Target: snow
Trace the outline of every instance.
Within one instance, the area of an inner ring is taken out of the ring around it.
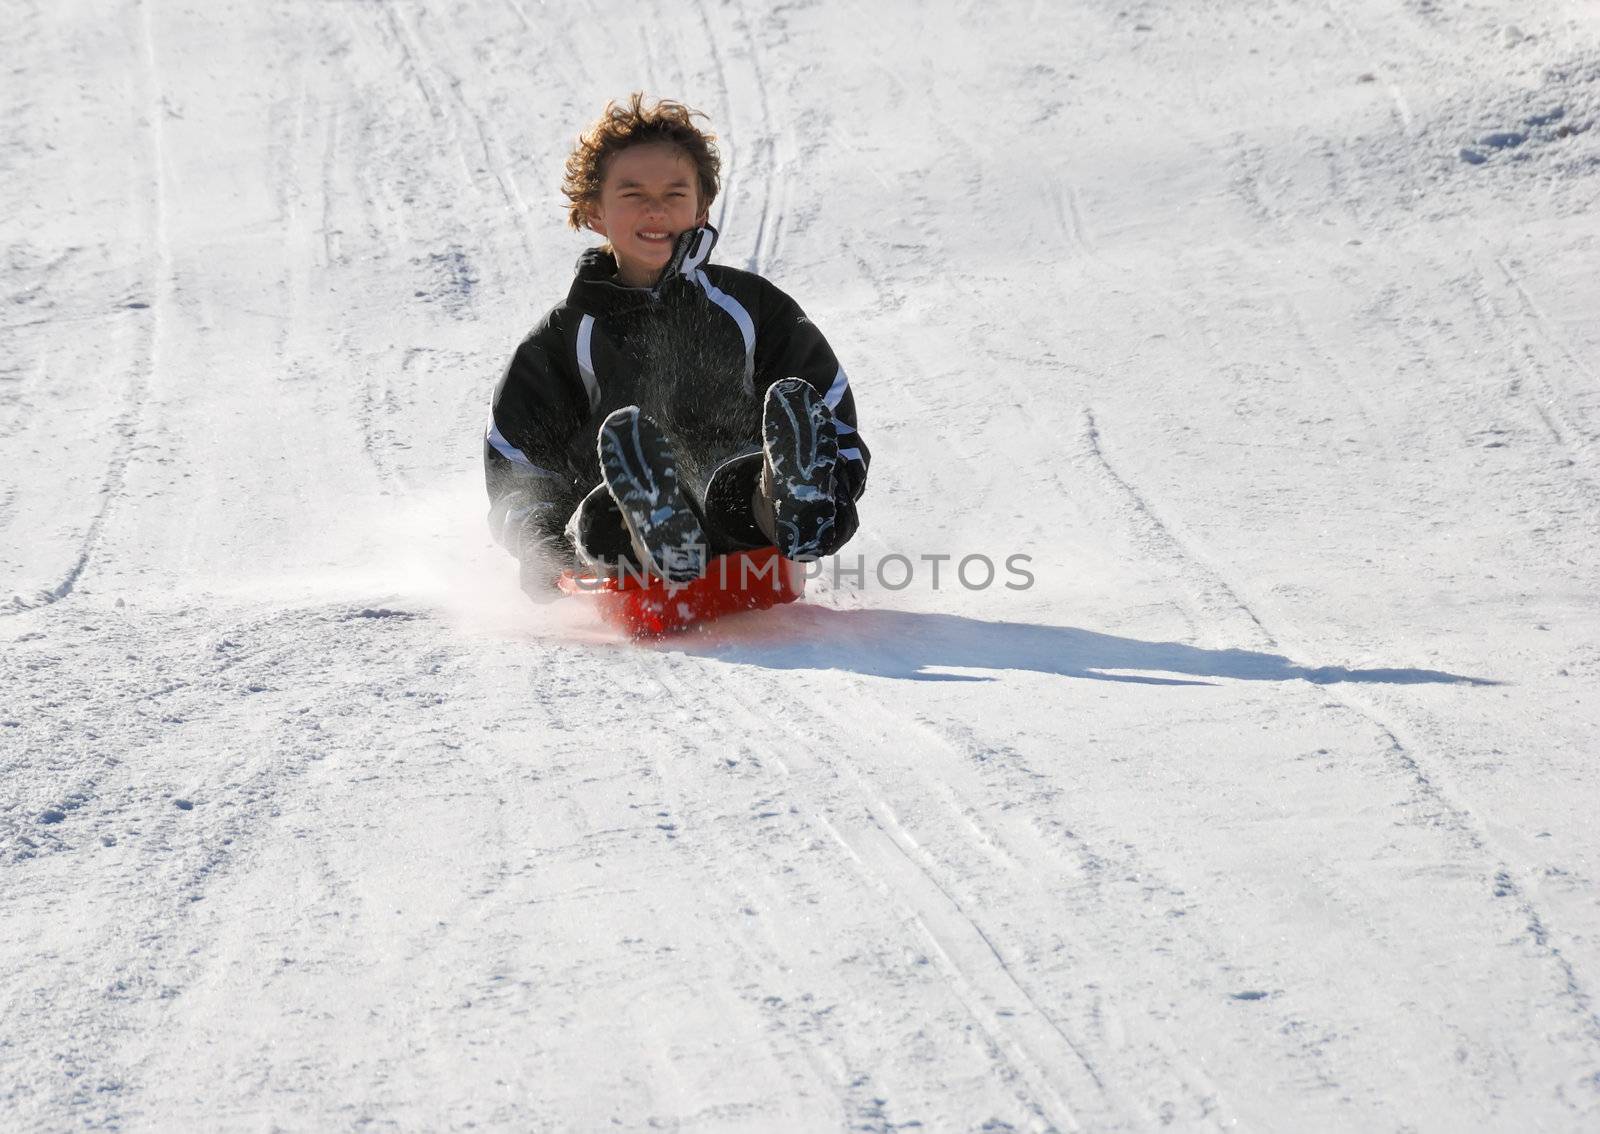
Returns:
[[[4,341],[0,364],[0,1128],[675,1130],[1595,1129],[1600,1123],[1600,444],[1600,10],[1584,0],[1378,3],[636,4],[624,12],[513,0],[268,4],[18,0],[5,23]],[[653,646],[622,643],[573,600],[530,605],[483,525],[480,442],[488,396],[513,344],[565,290],[582,238],[563,229],[558,183],[566,147],[603,102],[639,86],[706,109],[727,157],[720,260],[766,273],[798,299],[843,355],[875,460],[859,535],[801,602]],[[993,586],[963,587],[955,567],[975,554],[996,564]]]

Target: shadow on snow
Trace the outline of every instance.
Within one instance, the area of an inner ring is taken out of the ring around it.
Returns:
[[[991,676],[943,672],[938,669],[1026,670],[1075,678],[1160,685],[1212,685],[1200,678],[1271,681],[1303,680],[1315,684],[1353,683],[1498,685],[1498,681],[1427,669],[1316,667],[1298,665],[1284,656],[1243,649],[1207,649],[1170,642],[1151,642],[1074,628],[1015,622],[991,622],[957,615],[887,610],[839,610],[801,605],[711,624],[702,631],[665,639],[658,648],[773,669],[845,670],[868,675],[916,680],[989,681]],[[1185,678],[1145,676],[1150,673],[1187,674]]]

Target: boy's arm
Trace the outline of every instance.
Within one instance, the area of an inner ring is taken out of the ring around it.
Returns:
[[[759,391],[785,377],[799,377],[821,393],[834,413],[839,437],[840,471],[849,500],[859,498],[864,491],[871,453],[859,432],[853,395],[848,378],[827,340],[791,297],[769,283],[762,307],[762,321],[756,338],[755,375]]]
[[[581,492],[572,475],[569,445],[585,416],[574,395],[573,385],[556,363],[562,348],[562,334],[553,320],[546,320],[519,345],[495,391],[485,432],[484,454],[486,485],[490,500],[489,523],[494,539],[519,559],[535,548],[558,563],[571,556],[562,532]]]

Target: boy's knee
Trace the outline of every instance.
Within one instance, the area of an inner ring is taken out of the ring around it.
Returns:
[[[567,522],[565,534],[577,558],[585,567],[609,571],[624,561],[635,561],[635,555],[620,508],[605,485],[601,484],[592,489],[580,502]]]
[[[773,542],[772,534],[760,521],[761,509],[759,505],[762,455],[758,449],[726,460],[713,471],[705,495],[705,516],[710,534],[717,544],[734,549],[744,549],[765,546]]]

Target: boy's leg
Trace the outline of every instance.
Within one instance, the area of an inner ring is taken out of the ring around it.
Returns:
[[[712,473],[704,497],[703,513],[712,554],[719,555],[774,545],[769,522],[765,527],[758,518],[758,503],[763,456],[760,448],[756,448],[724,461]]]
[[[566,524],[565,533],[580,563],[599,577],[617,574],[625,564],[637,569],[642,569],[620,509],[603,482],[594,487],[577,506]]]
[[[788,378],[774,383],[767,392],[763,413],[764,460],[753,506],[757,521],[785,558],[806,562],[834,552],[855,532],[854,502],[835,499],[838,438],[831,409],[813,387],[800,379]]]
[[[803,463],[797,459],[785,460],[781,452],[801,449],[804,431],[789,428],[782,423],[792,419],[779,407],[772,416],[774,443],[728,459],[715,469],[705,495],[704,516],[714,555],[760,547],[777,546],[786,553],[804,554],[793,542],[781,538],[778,516],[779,481],[773,476],[768,450],[777,450],[777,464],[793,467]],[[854,499],[835,495],[838,485],[837,477],[822,477],[819,465],[812,480],[826,480],[828,505],[815,502],[811,523],[820,530],[813,546],[812,559],[833,554],[857,533],[859,521]],[[779,383],[768,393],[769,402],[786,403],[800,402],[808,422],[819,407],[824,413],[827,409],[808,384],[790,379],[791,386]],[[805,508],[790,497],[782,509],[790,517]]]
[[[855,535],[859,527],[859,516],[855,501],[847,497],[835,497],[831,524],[818,536],[812,554],[784,555],[799,561],[815,560],[834,554]],[[782,547],[776,514],[775,491],[763,465],[755,482],[755,488],[748,506],[753,519],[763,533],[762,546],[773,545]]]
[[[681,486],[677,460],[668,439],[657,424],[632,405],[612,412],[601,426],[598,439],[599,458],[606,485],[619,510],[639,559],[664,579],[685,583],[704,574],[707,555],[707,539],[698,512]]]

